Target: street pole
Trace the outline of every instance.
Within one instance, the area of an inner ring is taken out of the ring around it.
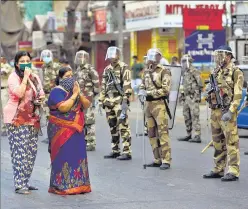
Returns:
[[[123,61],[123,1],[118,1],[118,32],[119,30],[118,37],[118,47],[120,50],[121,54],[120,56],[120,60]]]

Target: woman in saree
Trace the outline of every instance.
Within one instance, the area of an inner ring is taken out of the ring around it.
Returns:
[[[4,119],[7,129],[7,133],[9,141],[11,154],[12,163],[14,174],[14,180],[15,192],[19,194],[29,194],[31,190],[37,190],[38,188],[30,185],[29,182],[35,162],[37,151],[38,134],[40,127],[39,108],[45,97],[39,77],[32,72],[31,65],[31,57],[29,53],[24,51],[20,51],[15,55],[14,63],[15,71],[11,73],[8,79],[8,89],[9,99],[3,111]]]
[[[84,124],[84,119],[83,110],[88,108],[90,105],[90,101],[80,93],[80,89],[78,84],[75,80],[71,68],[67,67],[63,67],[59,71],[56,83],[57,85],[51,92],[48,99],[48,106],[50,110],[50,113],[48,126],[49,150],[51,161],[51,166],[50,187],[48,192],[63,195],[87,193],[91,192],[91,187],[89,177],[85,138],[83,130]]]

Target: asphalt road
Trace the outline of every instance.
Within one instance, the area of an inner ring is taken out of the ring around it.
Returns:
[[[47,192],[49,183],[50,171],[50,159],[47,149],[47,144],[42,143],[42,138],[40,138],[37,158],[34,170],[31,179],[31,183],[40,189],[25,196],[14,193],[11,162],[8,141],[5,137],[1,139],[1,209],[72,209],[76,208],[91,209],[203,209],[248,209],[248,156],[244,156],[243,152],[248,150],[248,139],[242,136],[248,135],[247,131],[241,130],[240,148],[241,152],[241,173],[239,181],[235,182],[222,182],[218,179],[212,180],[206,180],[202,178],[203,174],[210,171],[213,165],[213,149],[209,148],[204,154],[199,153],[211,139],[206,117],[207,113],[205,106],[201,106],[202,139],[203,143],[199,144],[193,144],[186,142],[179,142],[175,139],[186,134],[182,113],[182,108],[178,106],[176,122],[174,127],[170,134],[172,145],[172,163],[171,170],[161,171],[157,168],[147,168],[145,171],[142,166],[142,137],[135,138],[136,113],[141,114],[141,110],[133,102],[130,114],[130,120],[132,135],[132,147],[133,157],[132,161],[126,161],[122,162],[111,159],[103,159],[103,155],[107,154],[110,150],[110,135],[105,116],[101,116],[97,115],[97,125],[96,129],[97,139],[97,147],[95,152],[89,152],[88,157],[92,192],[84,195],[62,196],[51,194]],[[146,137],[146,161],[150,162],[152,158],[151,148]]]

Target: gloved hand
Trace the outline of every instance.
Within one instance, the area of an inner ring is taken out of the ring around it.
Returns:
[[[208,84],[207,84],[205,89],[206,93],[210,91],[211,90],[211,86],[209,82]]]
[[[146,99],[147,94],[146,90],[142,89],[140,90],[139,91],[138,96],[141,103],[143,104],[145,101],[145,97]]]
[[[127,101],[123,100],[121,106],[121,110],[124,112],[128,112],[126,111],[130,108],[129,107],[127,103]]]
[[[222,118],[221,119],[221,120],[226,121],[230,121],[233,115],[234,114],[230,111],[226,112],[228,113],[223,114]]]
[[[98,101],[96,98],[93,98],[92,103],[92,107],[95,108],[97,107]]]
[[[122,120],[126,118],[126,112],[122,110],[120,115],[120,119],[122,119]]]
[[[200,103],[201,101],[201,91],[200,90],[196,90],[194,97],[195,95],[195,102]]]
[[[103,104],[99,102],[98,107],[98,112],[102,117],[103,113],[102,110],[103,112]]]

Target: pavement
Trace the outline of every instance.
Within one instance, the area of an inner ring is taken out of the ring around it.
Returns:
[[[96,124],[97,147],[95,152],[88,152],[89,171],[92,188],[92,193],[81,195],[63,196],[47,193],[48,189],[50,174],[50,159],[47,149],[47,144],[41,142],[46,136],[46,130],[43,128],[44,136],[40,137],[37,158],[31,180],[32,185],[39,187],[39,191],[34,191],[29,195],[19,195],[14,193],[11,161],[9,147],[7,138],[1,138],[1,209],[72,209],[76,208],[91,209],[204,209],[248,209],[248,157],[243,154],[248,148],[247,130],[240,130],[241,172],[239,181],[233,182],[222,182],[218,179],[210,180],[203,179],[202,175],[210,171],[213,166],[213,148],[211,147],[202,155],[201,151],[211,139],[208,123],[206,106],[201,106],[202,144],[192,144],[188,142],[178,142],[176,139],[186,134],[182,113],[182,106],[177,107],[177,115],[174,127],[170,132],[172,151],[172,164],[170,170],[162,171],[157,168],[151,168],[143,169],[143,160],[142,137],[135,138],[136,122],[136,118],[137,112],[140,117],[140,126],[142,122],[141,114],[142,113],[136,102],[131,103],[130,121],[132,136],[132,146],[133,160],[123,162],[112,159],[104,159],[103,156],[110,152],[110,135],[105,116],[97,115]],[[147,138],[145,138],[145,150],[147,163],[152,161],[152,156],[151,147]]]

